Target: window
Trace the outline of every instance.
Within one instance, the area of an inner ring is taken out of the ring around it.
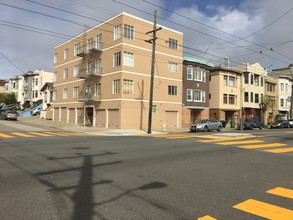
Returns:
[[[259,103],[259,94],[255,94],[255,103]]]
[[[284,83],[282,83],[280,84],[281,90],[282,91],[284,91]]]
[[[250,102],[254,102],[254,95],[252,91],[250,94]]]
[[[63,99],[67,99],[68,97],[68,89],[63,89]]]
[[[124,79],[123,82],[123,94],[134,94],[134,82],[135,81],[131,80]]]
[[[86,74],[92,74],[93,72],[93,63],[91,62],[89,63],[87,63],[86,70]]]
[[[93,49],[93,38],[91,38],[87,40],[87,50]]]
[[[267,91],[271,92],[275,92],[275,89],[273,88],[275,88],[273,84],[267,83],[269,84],[266,84],[267,89],[266,87]]]
[[[237,86],[236,83],[236,78],[231,76],[229,76],[229,86],[232,87],[236,87]]]
[[[73,98],[78,98],[79,94],[79,86],[75,86],[73,89]]]
[[[67,60],[69,55],[69,49],[65,49],[64,52],[64,60]]]
[[[245,72],[244,75],[244,82],[245,84],[249,84],[249,73]]]
[[[95,70],[96,73],[100,73],[102,69],[102,60],[101,59],[97,59],[96,61]]]
[[[35,81],[35,86],[38,86],[38,78],[36,78]]]
[[[189,101],[193,101],[193,90],[191,89],[187,89],[186,94],[186,100]]]
[[[283,107],[284,107],[284,103],[285,103],[283,98],[281,98],[280,101],[280,106]]]
[[[177,96],[177,86],[169,85],[168,88],[168,95]]]
[[[119,26],[115,26],[114,29],[114,40],[117,40],[121,38],[122,33],[122,29],[121,25],[117,25]]]
[[[80,65],[78,65],[74,67],[73,77],[74,75],[74,77],[78,77],[79,75],[80,69]]]
[[[124,37],[127,39],[133,40],[134,38],[134,27],[130,25],[125,24],[124,27]]]
[[[261,87],[263,87],[264,83],[264,79],[265,78],[261,77]]]
[[[121,64],[121,52],[116,52],[118,53],[114,53],[113,60],[113,66],[116,67],[120,66]]]
[[[101,95],[101,83],[97,83],[96,85],[95,83],[94,92],[94,96],[96,96],[96,97]]]
[[[228,86],[228,76],[224,76],[224,86]]]
[[[235,95],[229,95],[229,104],[232,105],[236,105],[237,96]]]
[[[177,51],[178,47],[178,41],[174,39],[169,38],[169,48],[176,49]]]
[[[120,79],[116,79],[118,80],[113,80],[112,85],[112,94],[120,94]]]
[[[58,61],[58,53],[55,53],[54,56],[54,63],[55,65]]]
[[[168,70],[169,72],[178,73],[178,63],[173,62],[169,62],[168,65]]]
[[[54,72],[53,81],[54,82],[58,81],[57,80],[57,72]]]
[[[57,91],[55,90],[53,92],[52,99],[54,102],[57,98]]]
[[[191,67],[187,67],[187,80],[193,80],[193,68]]]
[[[100,34],[96,36],[96,47],[97,49],[101,49],[102,47],[102,34]]]
[[[152,111],[153,113],[157,113],[157,105],[152,105]]]
[[[63,70],[63,79],[68,79],[68,69],[67,68]]]
[[[35,90],[35,98],[38,98],[38,90]]]
[[[124,55],[123,60],[124,66],[133,67],[134,67],[134,54],[129,52],[124,52]]]
[[[246,92],[244,94],[244,102],[249,102],[249,94],[250,93]]]
[[[252,73],[250,77],[251,78],[251,82],[250,82],[252,86],[254,83],[254,77]]]
[[[78,53],[79,55],[80,51],[80,43],[76,44],[75,43],[74,50],[74,56],[77,56]]]
[[[254,77],[254,82],[255,86],[259,86],[260,84],[260,76],[255,74]]]
[[[223,102],[224,104],[228,104],[228,95],[227,94],[223,94]]]
[[[194,97],[194,101],[197,102],[205,102],[205,91],[199,90],[193,90],[194,94],[193,93]]]
[[[196,81],[200,81],[205,82],[205,71],[204,71],[200,69],[194,69],[194,80]]]

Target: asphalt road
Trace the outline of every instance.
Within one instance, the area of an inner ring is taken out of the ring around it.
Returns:
[[[31,220],[64,219],[80,220],[101,219],[117,220],[142,219],[191,219],[215,219],[232,220],[269,219],[292,220],[293,212],[293,152],[267,152],[268,149],[289,149],[293,147],[292,135],[293,129],[252,131],[255,137],[246,140],[255,142],[243,144],[235,138],[224,141],[215,141],[210,137],[211,133],[180,134],[130,137],[113,137],[85,136],[57,131],[31,131],[38,128],[5,126],[0,124],[0,180],[0,219],[8,220],[13,219]],[[258,144],[262,146],[267,143],[276,147],[242,148],[244,146],[254,146]],[[31,136],[20,136],[20,133]]]

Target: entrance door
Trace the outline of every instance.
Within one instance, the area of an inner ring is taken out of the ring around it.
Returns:
[[[92,126],[93,124],[93,107],[86,107],[85,112],[85,125],[88,126]]]
[[[166,111],[166,120],[167,128],[178,128],[178,111]]]

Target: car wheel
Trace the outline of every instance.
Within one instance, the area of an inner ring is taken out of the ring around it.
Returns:
[[[218,131],[219,133],[222,129],[222,126],[218,126],[217,132]]]
[[[263,127],[261,124],[259,127],[260,130],[264,128]]]
[[[203,130],[205,132],[209,131],[208,130],[208,127],[206,125]]]

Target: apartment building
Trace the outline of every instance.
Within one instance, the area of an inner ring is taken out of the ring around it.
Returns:
[[[284,119],[289,119],[290,117],[291,100],[292,88],[292,84],[293,80],[290,78],[286,76],[280,76],[279,74],[278,79],[278,90],[279,96],[277,100],[277,105],[279,113],[279,117],[286,118]]]
[[[244,64],[240,66],[234,67],[235,68],[242,72],[243,72],[241,91],[242,97],[241,103],[243,118],[255,118],[259,120],[262,120],[262,113],[260,104],[262,99],[263,99],[264,93],[264,84],[265,80],[264,80],[267,75],[267,70],[264,68],[258,63],[251,64],[247,63]]]
[[[272,76],[267,76],[265,79],[265,93],[262,102],[266,105],[265,107],[266,111],[264,113],[264,124],[266,124],[274,122],[275,120],[276,115],[278,115],[277,100],[279,96],[278,85],[278,79]]]
[[[241,104],[241,88],[242,72],[238,70],[229,67],[225,67],[217,66],[219,67],[214,67],[210,69],[209,86],[209,112],[210,118],[214,118],[220,120],[225,120],[228,126],[233,124],[235,126],[239,123]]]
[[[105,22],[59,45],[54,48],[54,65],[53,120],[112,129],[148,129],[148,120],[150,89],[152,45],[144,41],[151,39],[151,35],[145,35],[153,29],[153,23],[126,13],[122,13]],[[152,110],[153,114],[152,123],[152,129],[162,129],[164,125],[168,128],[181,128],[182,108],[182,72],[183,54],[182,50],[183,40],[183,33],[158,25],[162,30],[157,31],[156,52],[156,62],[154,74],[154,93]]]
[[[214,65],[209,62],[196,58],[185,57],[183,63],[183,75],[182,80],[183,78],[182,105],[182,126],[184,127],[189,126],[193,123],[202,119],[205,119],[209,117],[209,101],[208,97],[209,91],[209,68]]]
[[[48,82],[53,82],[53,78],[54,74],[51,72],[47,72],[41,69],[37,69],[34,71],[30,71],[24,74],[12,77],[8,80],[6,81],[5,86],[5,91],[3,92],[11,93],[15,93],[15,95],[17,102],[17,107],[21,109],[24,109],[38,103],[41,103],[43,98],[42,94],[40,90],[45,83]]]

